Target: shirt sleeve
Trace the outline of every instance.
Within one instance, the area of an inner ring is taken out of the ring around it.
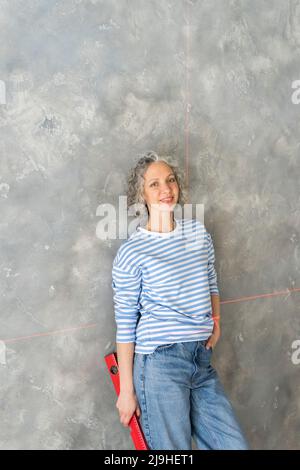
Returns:
[[[214,266],[215,258],[214,248],[212,239],[211,235],[207,232],[208,240],[208,278],[209,282],[210,294],[215,294],[219,295],[219,292],[217,280],[217,274]]]
[[[117,327],[116,338],[116,342],[123,343],[130,343],[136,341],[136,328],[140,315],[140,304],[139,302],[141,290],[141,270],[135,266],[118,262],[118,257],[116,257],[113,263],[112,274],[112,284],[114,305],[115,319]]]

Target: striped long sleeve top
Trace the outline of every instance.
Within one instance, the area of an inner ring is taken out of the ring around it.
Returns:
[[[117,326],[116,343],[135,343],[135,353],[150,354],[160,345],[169,343],[195,341],[207,339],[211,335],[213,328],[211,294],[219,294],[216,271],[214,265],[215,258],[212,238],[202,223],[196,219],[174,219],[176,224],[173,231],[161,233],[147,230],[140,225],[119,248],[113,262],[112,273],[112,284],[114,304],[115,320]]]

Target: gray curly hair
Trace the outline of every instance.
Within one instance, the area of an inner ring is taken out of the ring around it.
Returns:
[[[177,204],[181,205],[181,206],[187,203],[187,192],[185,186],[182,172],[173,157],[169,156],[159,156],[155,151],[150,151],[140,156],[135,166],[131,170],[127,179],[127,209],[133,207],[135,217],[149,217],[149,211],[143,196],[144,184],[144,175],[151,163],[160,161],[166,163],[172,170],[175,176],[179,189],[179,196]]]

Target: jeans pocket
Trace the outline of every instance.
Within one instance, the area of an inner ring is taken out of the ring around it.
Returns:
[[[211,346],[208,350],[206,347],[206,342],[205,345],[203,342],[202,344],[202,350],[206,351],[205,352],[205,355],[206,353],[209,357],[211,356],[213,352],[213,348]]]
[[[160,345],[156,348],[154,352],[163,350],[167,349],[176,344],[177,343],[167,343],[169,344]]]

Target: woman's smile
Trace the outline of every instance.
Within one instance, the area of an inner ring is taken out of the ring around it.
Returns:
[[[167,203],[171,203],[173,201],[174,197],[173,196],[171,197],[166,198],[159,200],[162,202]]]

